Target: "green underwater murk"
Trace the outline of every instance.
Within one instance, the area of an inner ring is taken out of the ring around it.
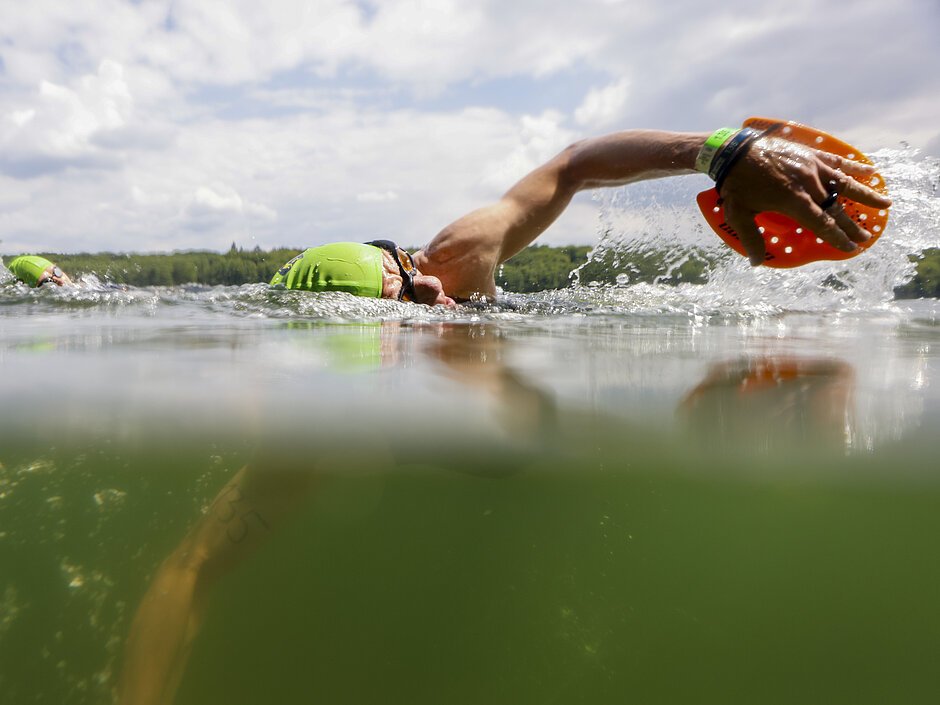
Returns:
[[[178,506],[181,498],[189,498],[178,515],[183,528],[199,505],[194,502],[194,472],[174,473],[183,484],[167,484],[168,466],[148,467],[148,453],[134,455],[131,447],[115,452],[111,443],[88,447],[56,448],[35,457],[35,444],[22,447],[6,438],[2,447],[5,461],[0,468],[0,660],[0,702],[108,703],[127,628],[128,610],[133,610],[142,578],[153,567],[140,561],[149,536],[161,526],[171,526],[174,510],[160,504],[161,497]]]
[[[303,437],[271,430],[269,439],[192,437],[182,444],[96,441],[58,444],[37,455],[34,439],[4,440],[0,487],[0,622],[3,700],[11,702],[106,703],[119,676],[130,621],[156,571],[201,516],[213,516],[213,501],[246,462],[271,486],[296,487],[297,472],[313,476],[293,510],[264,543],[217,582],[175,703],[295,701],[312,697],[338,703],[596,702],[630,696],[650,702],[792,702],[809,692],[832,702],[927,701],[937,693],[931,669],[940,619],[932,589],[940,570],[929,557],[940,519],[931,441],[916,434],[872,452],[846,452],[827,444],[795,450],[718,446],[573,409],[540,397],[513,402],[517,417],[529,408],[528,438],[465,442],[441,435],[420,446],[405,425],[369,439],[312,431]],[[744,374],[739,364],[705,377],[707,385]]]

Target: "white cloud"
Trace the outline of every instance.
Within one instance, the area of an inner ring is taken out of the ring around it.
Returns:
[[[120,64],[106,59],[99,66],[97,73],[80,77],[73,88],[43,80],[39,85],[35,106],[13,110],[8,114],[9,120],[0,130],[0,144],[4,156],[0,158],[0,170],[29,177],[75,165],[93,166],[99,168],[109,163],[109,158],[94,144],[93,139],[96,134],[123,127],[132,110],[132,101]]]
[[[23,127],[33,120],[36,115],[36,109],[25,109],[27,110],[15,111],[9,115],[10,120],[18,127]]]
[[[564,116],[556,111],[548,111],[538,116],[525,115],[520,119],[516,142],[506,156],[493,163],[484,173],[482,182],[502,192],[527,173],[555,155],[574,140],[574,133],[563,127]]]
[[[358,193],[356,196],[356,200],[361,203],[385,203],[395,201],[397,201],[399,197],[396,192],[389,190],[390,191],[379,192],[371,191]]]
[[[224,195],[208,187],[200,186],[193,195],[191,201],[192,210],[199,212],[230,211],[241,213],[243,209],[243,200],[233,189],[223,186],[220,190],[225,191]]]
[[[277,212],[263,204],[246,201],[236,190],[225,184],[218,184],[213,186],[200,186],[186,200],[178,221],[181,227],[199,232],[223,227],[230,232],[241,234],[250,230],[251,220],[277,221]]]
[[[937,143],[940,45],[935,41],[940,7],[917,0],[858,0],[850,11],[822,0],[794,0],[781,8],[731,0],[717,9],[693,0],[648,5],[600,0],[574,4],[537,0],[384,0],[368,6],[351,0],[231,0],[148,1],[91,0],[78,4],[39,0],[6,13],[0,31],[0,231],[4,249],[121,250],[226,249],[234,238],[263,246],[302,245],[383,233],[416,245],[465,212],[498,196],[518,178],[587,131],[634,126],[705,130],[755,114],[796,118],[845,137],[868,151],[906,138],[917,146]],[[589,242],[594,234],[590,202],[579,200],[548,237]]]
[[[623,117],[629,94],[630,80],[625,77],[601,89],[591,89],[583,102],[574,112],[575,122],[584,127],[595,128],[608,127]]]

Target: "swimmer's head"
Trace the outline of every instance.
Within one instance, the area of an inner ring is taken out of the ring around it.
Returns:
[[[454,307],[455,301],[444,294],[441,281],[437,277],[419,273],[414,258],[407,252],[388,240],[377,240],[364,244],[346,242],[330,244],[307,250],[282,266],[271,281],[271,285],[310,291],[339,291],[372,298],[388,298],[430,305],[441,304]]]
[[[282,285],[289,289],[313,291],[339,291],[372,298],[382,297],[383,271],[383,259],[382,250],[375,246],[348,242],[330,244],[308,249],[282,266],[271,280],[270,285]]]
[[[31,287],[38,287],[50,282],[59,286],[72,283],[67,275],[53,263],[43,257],[27,255],[15,258],[8,266],[9,271],[19,280]]]

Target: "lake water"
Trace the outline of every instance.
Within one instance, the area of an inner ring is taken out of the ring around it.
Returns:
[[[940,695],[934,667],[940,654],[940,568],[932,550],[940,530],[940,303],[892,300],[892,289],[911,269],[906,255],[939,244],[935,165],[902,151],[880,154],[896,202],[884,240],[856,260],[789,271],[754,271],[729,254],[705,286],[638,284],[505,296],[497,306],[434,310],[403,303],[270,290],[267,286],[117,290],[90,278],[74,289],[0,288],[0,703],[106,703],[126,664],[124,643],[149,588],[199,527],[224,526],[234,556],[202,595],[205,620],[182,672],[176,703],[653,703],[935,702]],[[603,248],[671,247],[678,258],[710,237],[686,207],[683,185],[611,192],[599,204]],[[277,516],[244,510],[226,486],[244,466]],[[154,639],[174,616],[161,606],[146,630]],[[177,649],[147,645],[149,669]],[[259,528],[267,526],[257,550],[240,550]]]

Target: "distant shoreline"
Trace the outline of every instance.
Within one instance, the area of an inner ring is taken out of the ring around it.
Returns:
[[[234,244],[228,252],[190,251],[165,254],[118,254],[114,253],[76,254],[35,253],[54,261],[73,277],[92,274],[104,281],[135,286],[172,286],[193,283],[213,286],[268,282],[279,266],[303,250],[296,248],[279,248],[267,251],[238,249]],[[497,272],[496,283],[507,292],[527,293],[564,288],[571,284],[571,271],[587,263],[591,246],[554,247],[536,244],[527,248],[501,266]],[[665,253],[640,253],[603,257],[584,266],[580,273],[582,283],[598,282],[606,284],[624,280],[673,284],[706,282],[710,263],[707,255],[693,252],[679,265],[670,270],[665,264]],[[916,273],[910,282],[894,290],[897,299],[940,298],[940,248],[929,248],[918,260]],[[11,261],[15,255],[9,255],[3,261]]]

